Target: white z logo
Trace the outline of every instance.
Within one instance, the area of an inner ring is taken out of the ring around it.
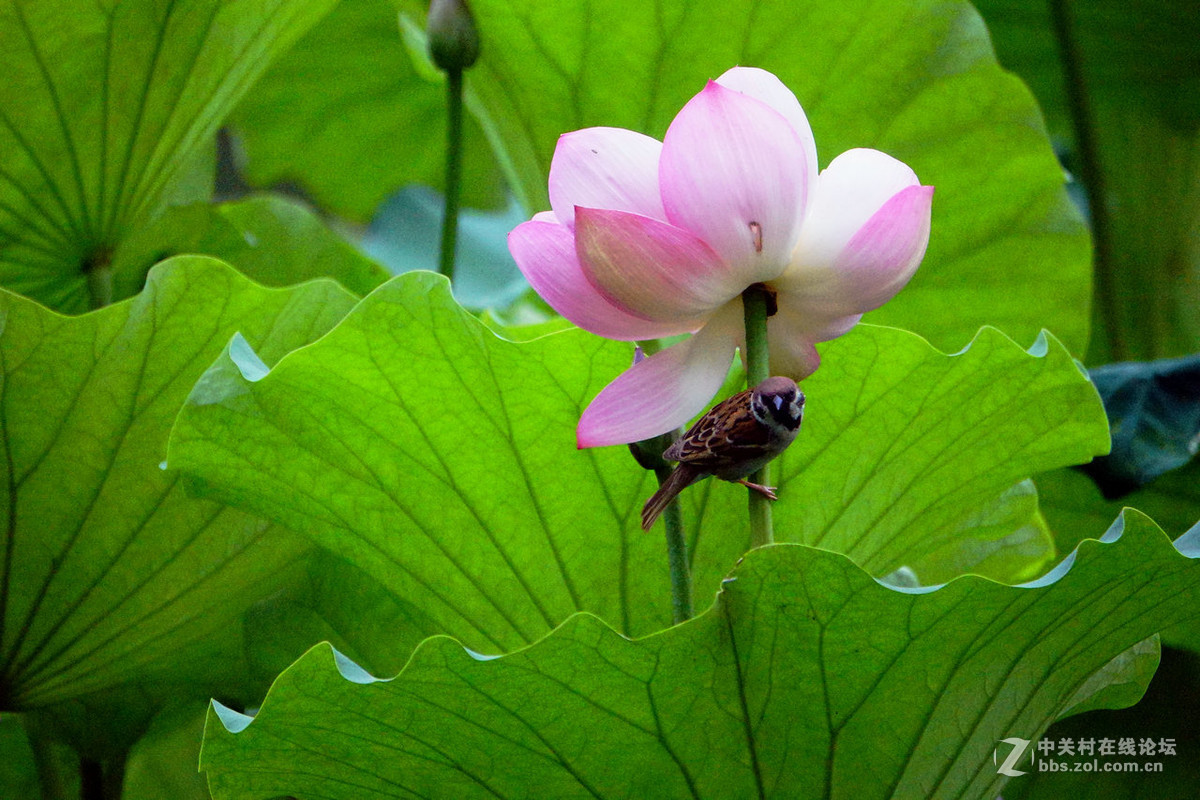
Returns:
[[[1025,771],[1014,769],[1014,767],[1024,754],[1031,741],[1014,737],[1010,737],[1000,741],[1012,745],[1012,749],[1003,763],[998,766],[997,771],[1000,774],[1013,777],[1026,774]],[[997,761],[997,753],[994,749],[993,762]]]

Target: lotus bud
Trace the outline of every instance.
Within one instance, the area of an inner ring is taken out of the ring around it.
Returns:
[[[471,13],[465,0],[431,0],[427,26],[429,53],[434,63],[444,71],[461,71],[473,65],[478,58],[480,45],[478,33]]]

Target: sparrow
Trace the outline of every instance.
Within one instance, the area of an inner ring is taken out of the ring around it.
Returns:
[[[773,488],[749,482],[746,478],[782,453],[795,439],[802,420],[805,397],[793,379],[778,376],[768,378],[755,387],[731,396],[710,410],[663,453],[663,460],[680,462],[645,505],[642,512],[642,528],[647,531],[666,507],[683,489],[709,476],[740,483],[772,500],[777,499]]]

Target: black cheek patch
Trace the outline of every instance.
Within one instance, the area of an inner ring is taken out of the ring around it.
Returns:
[[[771,409],[772,417],[781,425],[790,430],[793,430],[800,426],[801,417],[793,417],[789,412],[791,405],[790,403],[779,409]]]

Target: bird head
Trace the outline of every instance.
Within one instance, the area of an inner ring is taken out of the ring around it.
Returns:
[[[805,402],[805,396],[793,379],[775,375],[763,381],[754,388],[751,395],[751,411],[755,418],[762,424],[773,427],[778,426],[790,431],[796,430],[801,424]]]

